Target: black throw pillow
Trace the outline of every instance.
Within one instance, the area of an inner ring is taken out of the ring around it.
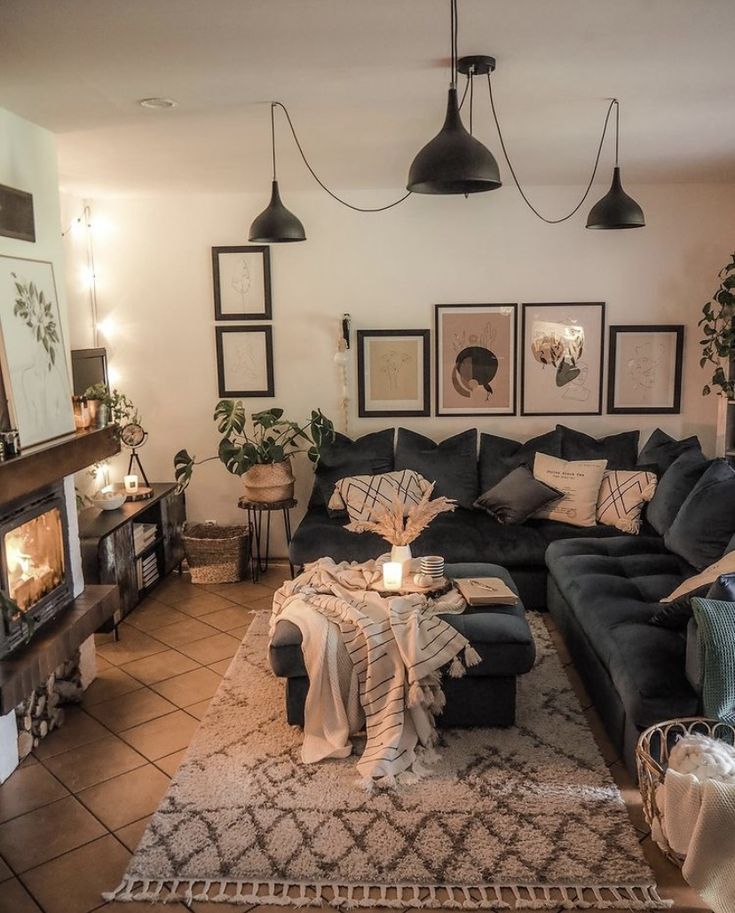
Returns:
[[[689,494],[711,464],[697,448],[691,448],[684,451],[669,467],[660,478],[653,497],[646,509],[646,519],[658,534],[663,536],[674,521],[681,507]]]
[[[482,491],[486,492],[518,466],[525,466],[532,469],[535,455],[538,451],[561,459],[562,454],[561,450],[562,440],[561,432],[556,429],[522,443],[518,441],[484,433],[480,434],[479,467],[480,480],[479,484]]]
[[[649,621],[649,624],[673,630],[685,631],[693,614],[691,602],[692,598],[705,598],[729,602],[735,602],[735,573],[721,575],[711,584],[705,584],[681,598],[669,603],[662,603],[659,608]]]
[[[413,469],[435,484],[433,496],[443,496],[455,499],[461,507],[471,508],[479,493],[477,461],[477,429],[471,429],[437,443],[422,435],[404,428],[399,428],[398,432],[395,462],[395,469]]]
[[[327,505],[331,497],[336,483],[339,479],[355,475],[375,475],[393,471],[394,465],[393,445],[395,430],[391,428],[368,434],[356,440],[350,438],[340,433],[336,433],[334,441],[323,447],[315,475],[315,484],[309,506]]]
[[[699,571],[720,559],[735,531],[735,471],[725,460],[717,459],[712,462],[685,500],[664,537],[666,548],[683,558]]]
[[[694,449],[701,452],[701,446],[698,438],[694,436],[681,440],[677,440],[673,438],[658,427],[651,435],[638,456],[637,468],[653,471],[660,478],[678,457],[686,451]]]
[[[518,466],[493,487],[474,502],[474,507],[485,511],[502,525],[520,525],[538,510],[563,497],[563,493],[535,478],[531,470],[524,466]]]
[[[631,470],[635,468],[638,454],[639,430],[624,432],[598,439],[563,425],[557,425],[557,429],[562,433],[562,458],[569,461],[596,460],[604,459],[608,461],[607,470]]]

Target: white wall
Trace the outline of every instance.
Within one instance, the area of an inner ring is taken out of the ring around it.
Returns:
[[[696,325],[702,305],[716,288],[716,276],[732,248],[735,234],[735,185],[677,185],[627,187],[645,209],[648,225],[641,231],[585,231],[583,213],[563,225],[549,226],[536,220],[524,207],[512,187],[471,198],[414,197],[396,210],[364,216],[344,209],[319,193],[292,194],[283,188],[286,203],[305,222],[307,243],[272,246],[276,400],[250,400],[253,411],[277,403],[298,419],[317,406],[337,418],[339,387],[333,356],[341,313],[351,312],[354,328],[431,328],[435,302],[607,301],[607,323],[683,323],[687,325],[682,415],[678,416],[610,416],[571,418],[569,424],[596,435],[637,426],[644,437],[658,424],[675,436],[698,433],[708,451],[715,449],[716,398],[702,399]],[[151,479],[172,478],[171,456],[183,446],[200,457],[214,453],[217,437],[210,415],[218,397],[215,360],[210,246],[247,243],[248,224],[267,202],[264,196],[202,195],[100,199],[93,206],[103,226],[95,242],[100,317],[110,316],[116,329],[106,341],[119,386],[138,403],[150,438],[141,456]],[[240,483],[217,462],[198,468],[189,492],[190,519],[241,520],[235,505]],[[553,426],[555,419],[516,417],[484,419],[436,418],[395,420],[439,439],[471,425],[520,440]],[[89,345],[89,307],[72,267],[72,338],[75,345]],[[548,212],[563,212],[577,196],[576,188],[535,188],[533,196]],[[358,419],[353,399],[349,431],[357,435],[386,425],[390,421]],[[301,466],[297,495],[304,504],[310,487],[308,468]],[[361,203],[381,203],[391,198],[389,193],[351,195]],[[71,239],[70,256],[82,262],[83,242]]]

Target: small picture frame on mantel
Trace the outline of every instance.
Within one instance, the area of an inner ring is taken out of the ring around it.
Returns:
[[[275,397],[273,352],[273,329],[271,325],[215,326],[219,393],[220,397],[260,397]]]
[[[269,246],[265,245],[249,245],[245,246],[220,246],[212,248],[212,261],[215,321],[227,321],[272,320],[270,260]]]
[[[684,337],[684,325],[626,325],[610,327],[607,411],[611,414],[679,414],[681,410],[681,399]]]

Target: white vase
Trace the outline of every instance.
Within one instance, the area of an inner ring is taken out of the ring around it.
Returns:
[[[408,566],[412,558],[412,554],[410,545],[393,545],[391,551],[391,561],[401,563],[404,567],[404,577]]]

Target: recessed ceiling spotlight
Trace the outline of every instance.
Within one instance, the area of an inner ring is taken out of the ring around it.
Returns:
[[[151,97],[138,100],[138,103],[141,107],[153,109],[167,109],[177,107],[177,102],[173,99],[162,97]]]

